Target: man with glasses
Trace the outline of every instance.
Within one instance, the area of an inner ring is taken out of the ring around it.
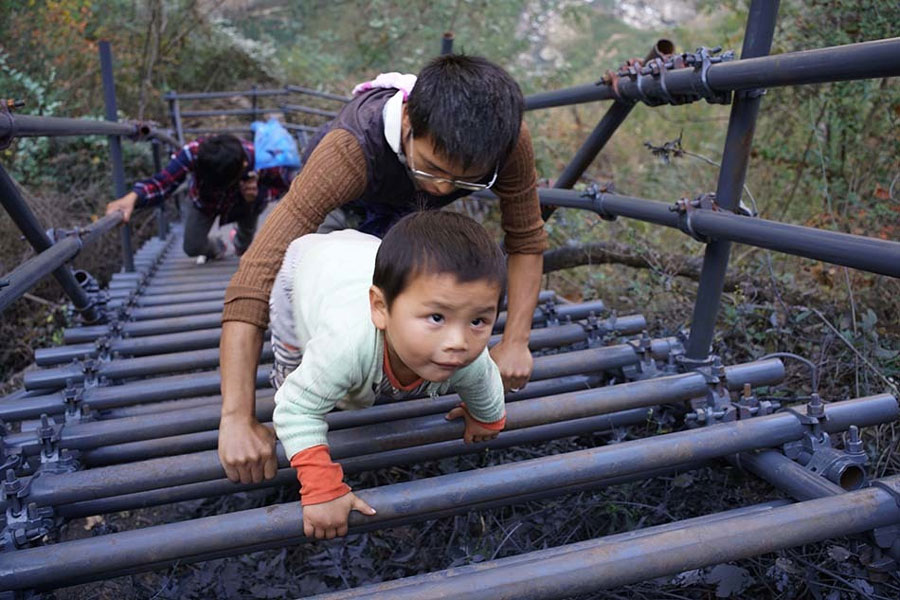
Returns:
[[[542,253],[548,247],[539,205],[531,137],[522,120],[524,100],[516,82],[500,67],[482,58],[448,54],[431,61],[416,77],[391,73],[357,87],[356,95],[307,147],[303,168],[250,247],[226,291],[220,354],[223,405],[219,437],[219,456],[231,481],[258,482],[275,476],[274,434],[255,419],[256,367],[269,315],[269,294],[288,244],[304,234],[350,228],[381,237],[403,216],[419,209],[438,209],[474,191],[490,189],[498,198],[508,262],[508,316],[502,341],[491,350],[507,390],[522,389],[530,376],[533,364],[527,342],[542,276]]]
[[[284,167],[272,167],[253,171],[255,151],[252,143],[227,134],[193,140],[175,154],[164,169],[145,180],[136,182],[131,192],[107,205],[106,214],[121,209],[127,222],[135,209],[150,208],[162,202],[175,191],[188,176],[192,176],[189,191],[191,202],[184,207],[185,226],[183,248],[185,253],[201,262],[222,257],[226,249],[223,240],[208,235],[217,216],[221,225],[235,223],[232,233],[235,254],[241,256],[253,240],[258,218],[268,202],[276,200],[286,192],[290,183],[289,171]]]

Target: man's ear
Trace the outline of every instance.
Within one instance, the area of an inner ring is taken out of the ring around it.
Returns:
[[[388,319],[388,309],[383,292],[379,287],[372,285],[369,290],[370,309],[372,321],[376,328],[385,331]]]

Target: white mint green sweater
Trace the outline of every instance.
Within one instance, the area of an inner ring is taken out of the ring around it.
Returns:
[[[293,268],[293,316],[295,336],[304,354],[300,366],[287,377],[275,396],[274,426],[288,458],[305,449],[328,443],[325,415],[334,408],[359,409],[372,406],[383,375],[384,337],[371,321],[369,295],[379,238],[352,230],[344,230],[325,234],[310,234],[294,240],[287,254],[295,259],[284,263],[283,268]],[[485,348],[475,361],[454,373],[446,382],[429,384],[427,391],[432,396],[455,391],[466,404],[472,418],[485,423],[494,423],[504,417],[504,400],[502,382],[498,369]]]

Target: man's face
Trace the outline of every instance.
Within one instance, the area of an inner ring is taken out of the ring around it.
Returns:
[[[464,283],[458,282],[455,276],[447,274],[426,274],[416,276],[396,298],[388,311],[380,289],[372,285],[370,296],[373,324],[384,332],[392,369],[402,384],[407,385],[420,377],[428,381],[437,382],[445,381],[456,371],[474,361],[486,347],[491,334],[501,290],[497,284],[482,280]]]
[[[476,183],[496,173],[496,165],[484,166],[474,165],[466,169],[438,153],[435,148],[434,142],[429,135],[415,136],[404,106],[401,134],[401,141],[411,174],[416,187],[434,196],[446,196],[459,189],[451,180]],[[414,170],[425,174],[418,177]]]

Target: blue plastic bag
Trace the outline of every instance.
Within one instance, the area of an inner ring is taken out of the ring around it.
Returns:
[[[267,122],[256,121],[252,123],[251,128],[254,132],[255,164],[255,170],[277,167],[299,168],[301,164],[297,143],[293,137],[276,118],[270,118]]]

